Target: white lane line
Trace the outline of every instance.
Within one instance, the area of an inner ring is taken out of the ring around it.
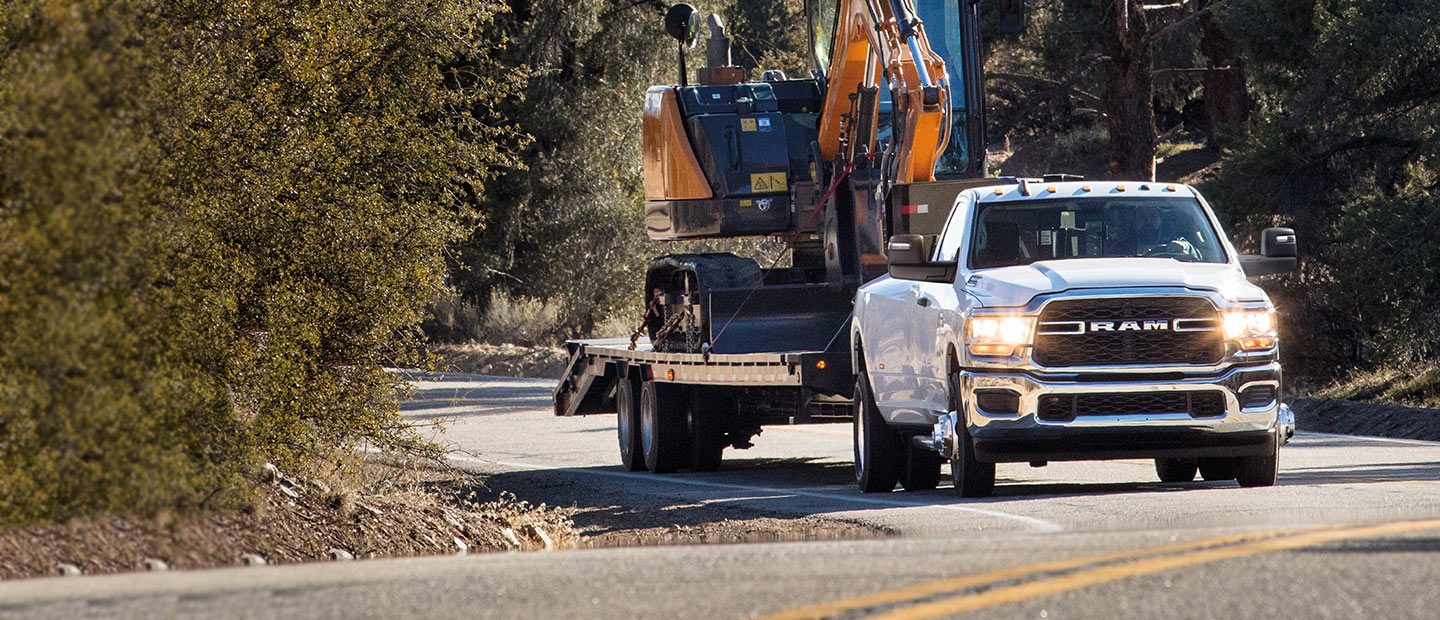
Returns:
[[[535,471],[559,471],[649,482],[671,483],[677,485],[804,497],[876,506],[930,508],[976,514],[1022,522],[1039,532],[1057,532],[1065,529],[1060,524],[1043,519],[969,506],[912,502],[774,487],[714,482],[657,475],[597,469],[542,465],[529,463],[483,459],[461,455],[450,455],[448,459],[464,462],[495,465]]]
[[[1435,447],[1440,447],[1440,442],[1413,439],[1395,438],[1360,435],[1354,435],[1323,433],[1304,431],[1298,431],[1296,435],[1340,439],[1346,439],[1384,443],[1389,443]]]

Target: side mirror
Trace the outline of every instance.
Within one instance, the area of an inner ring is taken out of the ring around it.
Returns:
[[[931,242],[925,236],[909,234],[892,236],[887,245],[888,271],[892,278],[929,282],[953,282],[957,271],[957,263],[953,261],[930,261]]]
[[[1266,228],[1261,235],[1261,253],[1257,255],[1240,255],[1241,265],[1247,277],[1255,277],[1278,274],[1293,271],[1298,267],[1298,247],[1296,234],[1292,228]]]
[[[699,23],[697,10],[690,4],[680,3],[668,8],[664,18],[664,25],[667,33],[685,47],[693,47],[698,39],[698,31]]]

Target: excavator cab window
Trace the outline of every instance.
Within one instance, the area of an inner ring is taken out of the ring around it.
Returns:
[[[944,59],[951,88],[950,94],[954,120],[946,150],[936,164],[935,172],[938,177],[963,175],[970,165],[970,158],[966,118],[966,90],[963,85],[963,66],[960,5],[964,0],[914,0],[916,10],[928,34],[931,49]],[[886,79],[882,85],[883,98],[880,103],[877,140],[884,145],[890,138],[892,126],[891,114],[893,107],[890,97],[890,84]]]

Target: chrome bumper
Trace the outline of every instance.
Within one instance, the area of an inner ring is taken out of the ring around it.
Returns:
[[[1279,432],[1281,368],[1276,362],[1259,365],[1237,366],[1212,374],[1178,378],[1160,373],[1149,377],[1140,373],[1121,381],[1113,375],[1089,375],[1069,373],[1059,379],[1040,373],[982,371],[966,371],[961,374],[965,424],[981,455],[995,461],[1074,460],[1093,458],[1234,456],[1260,453],[1275,449]],[[1223,415],[1196,417],[1186,413],[1136,413],[1103,416],[1083,415],[1065,421],[1041,420],[1037,413],[1041,396],[1202,390],[1220,390],[1225,400]],[[977,404],[976,390],[1004,390],[1019,395],[1018,413],[997,413],[981,410]],[[1246,387],[1272,385],[1277,398],[1264,407],[1242,408],[1239,395]]]

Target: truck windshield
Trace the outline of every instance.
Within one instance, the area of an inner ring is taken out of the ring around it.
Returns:
[[[1038,261],[1078,258],[1127,257],[1149,257],[1189,262],[1222,263],[1227,260],[1223,247],[1203,208],[1193,197],[1087,197],[1083,198],[1000,202],[979,205],[976,212],[970,263],[972,268],[987,268],[1029,264]]]

